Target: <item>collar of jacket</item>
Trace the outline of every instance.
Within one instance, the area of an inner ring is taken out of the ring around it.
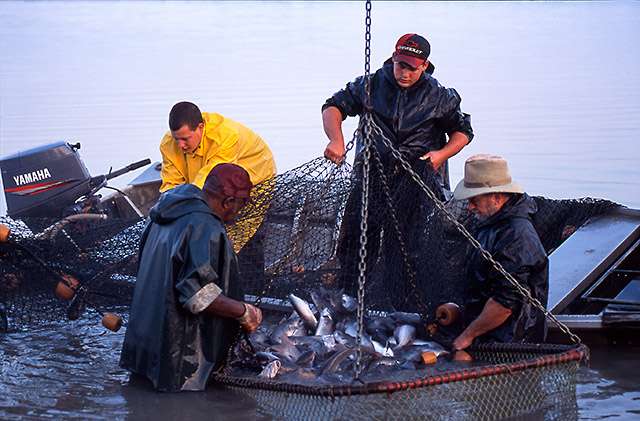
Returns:
[[[513,194],[513,195],[498,212],[485,220],[478,223],[478,228],[481,228],[496,224],[504,220],[512,218],[519,218],[530,219],[532,214],[534,214],[537,210],[537,206],[534,200],[525,193],[521,194]]]

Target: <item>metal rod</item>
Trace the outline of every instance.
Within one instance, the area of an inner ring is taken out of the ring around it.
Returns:
[[[619,300],[615,299],[596,297],[584,297],[584,300],[594,302],[602,302],[612,304],[616,304],[627,305],[636,306],[640,307],[640,301]]]

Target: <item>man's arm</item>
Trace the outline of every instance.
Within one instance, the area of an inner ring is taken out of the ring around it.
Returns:
[[[328,159],[337,164],[341,162],[344,156],[345,150],[344,138],[342,130],[342,115],[339,109],[334,106],[328,106],[322,113],[323,127],[326,134],[330,141],[324,152],[324,156]]]
[[[162,183],[160,189],[161,193],[187,182],[185,175],[181,173],[177,166],[175,165],[174,160],[178,158],[174,156],[177,152],[174,150],[173,145],[174,140],[168,132],[161,141],[160,150],[162,158],[161,175]]]
[[[449,139],[442,149],[431,151],[422,156],[420,159],[424,160],[429,159],[434,170],[437,171],[446,160],[460,152],[469,142],[469,137],[463,132],[456,131],[449,134]]]
[[[500,304],[492,298],[489,298],[480,314],[455,340],[452,346],[454,350],[462,350],[470,346],[475,338],[484,334],[502,325],[512,314],[512,310]]]
[[[237,319],[242,327],[249,332],[255,331],[262,321],[262,314],[260,309],[250,304],[238,301],[220,294],[211,304],[204,309],[206,313],[217,316]]]

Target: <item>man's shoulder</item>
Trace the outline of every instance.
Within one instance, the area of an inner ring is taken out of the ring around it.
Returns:
[[[205,139],[216,142],[231,136],[238,136],[242,130],[248,130],[248,128],[242,124],[230,118],[218,113],[203,113],[203,117],[205,121]]]
[[[175,141],[173,137],[170,132],[166,132],[163,136],[160,143],[160,147],[161,151],[170,151],[177,150],[177,146]]]

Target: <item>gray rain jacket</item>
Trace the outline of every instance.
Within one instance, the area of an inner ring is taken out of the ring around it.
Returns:
[[[237,261],[222,221],[214,215],[204,200],[201,190],[188,183],[165,192],[150,213],[150,221],[146,227],[141,240],[137,278],[120,361],[121,367],[148,378],[156,389],[162,391],[203,390],[212,371],[225,359],[229,346],[239,328],[236,320],[217,317],[200,312],[221,293],[238,300],[244,299],[238,280]]]

